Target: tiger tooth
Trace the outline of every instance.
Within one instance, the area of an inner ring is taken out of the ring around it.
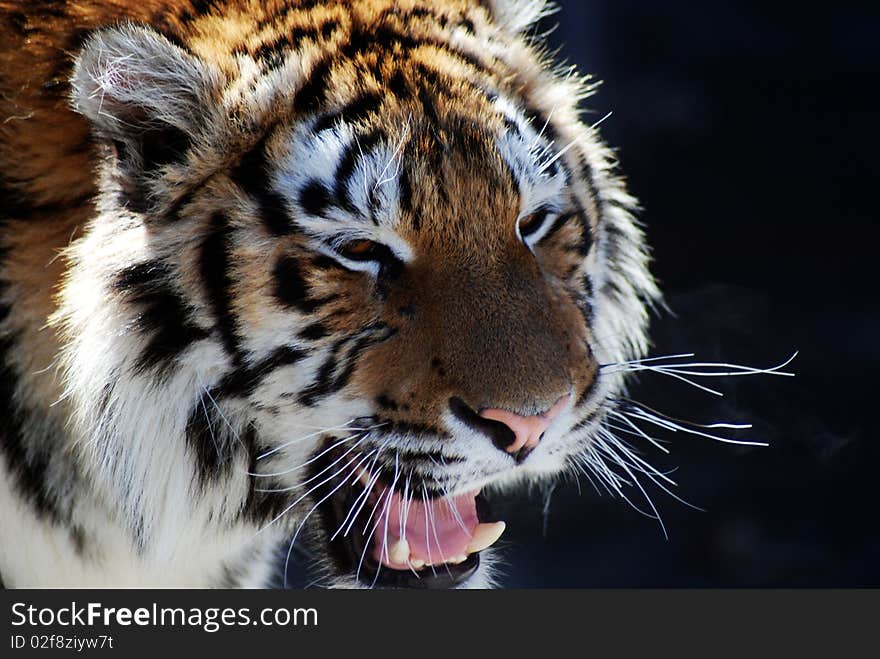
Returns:
[[[506,529],[506,523],[502,521],[491,523],[481,523],[475,528],[470,542],[466,551],[469,553],[475,553],[484,550],[496,542]]]
[[[451,558],[446,562],[453,564],[459,564],[463,562],[467,559],[467,555],[466,554],[462,554]]]
[[[398,564],[406,564],[409,558],[410,550],[409,544],[406,540],[401,538],[392,545],[389,549],[389,558],[391,562]]]
[[[410,560],[410,563],[414,569],[420,569],[425,566],[425,561],[421,559],[416,558]]]

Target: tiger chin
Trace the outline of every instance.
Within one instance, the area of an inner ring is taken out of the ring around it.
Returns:
[[[506,527],[486,503],[486,493],[505,493],[570,472],[625,383],[622,374],[600,368],[644,355],[649,307],[659,299],[641,230],[631,214],[636,204],[617,175],[613,155],[577,108],[592,89],[586,78],[554,66],[533,34],[550,7],[540,0],[318,1],[58,0],[42,3],[0,1],[0,181],[4,197],[0,228],[0,576],[6,586],[148,586],[263,587],[279,585],[294,548],[302,546],[327,587],[487,587],[494,585],[492,548]]]

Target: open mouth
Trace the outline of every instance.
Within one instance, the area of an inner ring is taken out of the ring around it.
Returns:
[[[440,589],[455,587],[465,582],[479,567],[481,552],[496,542],[505,529],[505,522],[493,521],[486,501],[476,490],[452,497],[430,497],[384,484],[376,478],[362,477],[339,488],[323,507],[323,516],[333,554],[343,570],[353,572],[361,583],[373,587]]]

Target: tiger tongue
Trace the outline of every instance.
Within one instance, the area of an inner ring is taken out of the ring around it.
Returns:
[[[394,492],[389,499],[382,497],[372,545],[373,557],[377,562],[394,569],[418,568],[425,565],[460,562],[468,553],[480,550],[475,548],[474,541],[485,543],[487,534],[483,527],[491,527],[488,535],[495,535],[494,541],[500,533],[494,531],[500,526],[503,531],[503,522],[492,525],[480,524],[476,510],[477,491],[450,498],[425,500],[413,499],[404,500],[398,492]]]

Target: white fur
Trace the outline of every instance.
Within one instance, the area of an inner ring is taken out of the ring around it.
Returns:
[[[489,4],[495,22],[502,27],[514,33],[520,33],[526,30],[543,18],[555,12],[555,6],[547,0],[490,0]]]

